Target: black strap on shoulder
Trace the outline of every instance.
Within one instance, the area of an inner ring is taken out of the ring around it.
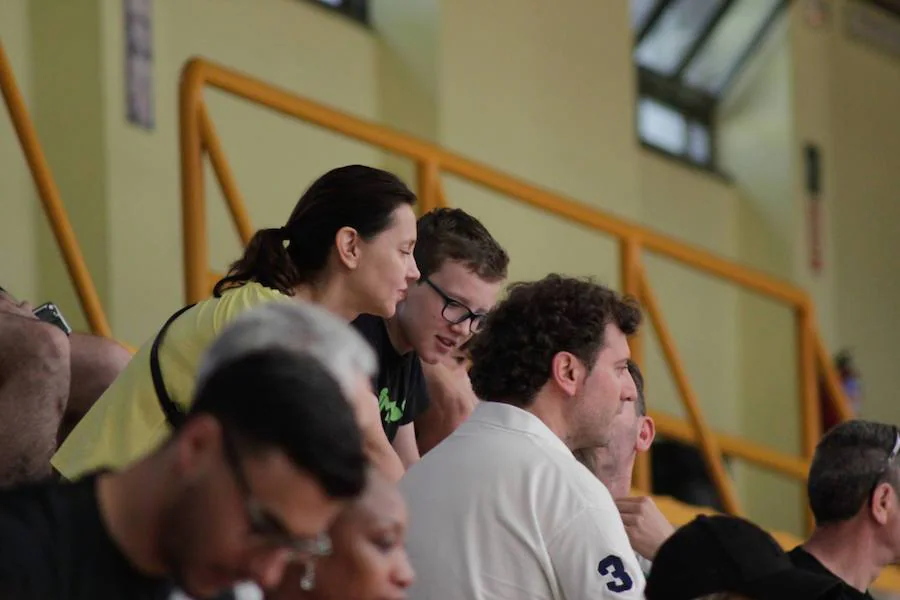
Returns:
[[[180,309],[171,316],[165,323],[158,333],[152,345],[150,355],[150,367],[153,384],[160,406],[170,426],[175,429],[182,424],[185,419],[185,414],[171,398],[166,390],[159,362],[159,348],[168,329],[175,320],[195,304],[190,304]]]

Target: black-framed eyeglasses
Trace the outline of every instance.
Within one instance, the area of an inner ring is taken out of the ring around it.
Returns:
[[[427,284],[443,299],[444,303],[442,311],[442,317],[449,323],[454,325],[469,321],[469,329],[472,334],[476,333],[482,328],[487,315],[486,313],[473,311],[466,305],[451,297],[443,290],[427,277],[422,280]]]
[[[894,430],[894,445],[883,466],[876,475],[872,486],[870,490],[869,497],[871,499],[875,491],[882,481],[897,458],[900,453],[900,430],[895,425]]]
[[[262,506],[254,496],[233,439],[224,431],[222,441],[225,458],[231,469],[244,500],[251,533],[272,546],[290,551],[292,560],[299,560],[324,557],[331,553],[332,547],[330,537],[324,532],[313,538],[298,537],[285,526],[282,520]]]

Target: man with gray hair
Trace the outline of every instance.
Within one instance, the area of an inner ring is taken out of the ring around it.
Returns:
[[[896,426],[861,420],[851,420],[836,426],[819,441],[811,464],[807,487],[809,502],[815,521],[815,529],[807,541],[789,553],[794,566],[839,580],[842,588],[841,598],[856,599],[872,598],[867,590],[883,567],[900,562],[900,470],[897,457],[900,452],[900,431]]]
[[[331,313],[317,305],[302,302],[299,309],[292,303],[276,303],[247,313],[229,327],[208,350],[198,369],[198,385],[207,370],[227,360],[235,354],[243,354],[255,348],[264,348],[277,344],[296,351],[308,353],[321,362],[337,380],[354,409],[359,425],[363,426],[362,420],[370,418],[368,409],[372,394],[370,379],[376,374],[378,366],[375,354],[368,342],[352,327],[348,327]],[[285,332],[291,332],[288,338]],[[283,329],[278,329],[279,322]]]
[[[348,398],[364,388],[374,366],[374,356],[360,336],[336,317],[310,305],[275,303],[251,310],[234,321],[212,345],[202,360],[190,412],[156,451],[118,473],[96,472],[72,483],[50,483],[0,492],[0,597],[20,600],[102,598],[163,599],[177,586],[193,597],[211,597],[239,581],[254,581],[265,589],[277,586],[288,561],[299,560],[313,577],[316,557],[330,551],[327,529],[340,510],[364,488],[366,464],[361,435]]]

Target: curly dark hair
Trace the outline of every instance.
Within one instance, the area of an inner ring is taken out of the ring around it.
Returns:
[[[489,314],[484,327],[474,339],[471,350],[472,367],[469,374],[475,393],[481,400],[503,402],[522,407],[529,406],[549,378],[552,359],[558,352],[571,352],[586,365],[592,366],[605,343],[605,326],[613,323],[628,335],[634,334],[641,322],[641,313],[637,302],[591,280],[551,274],[540,281],[514,284],[510,287],[508,297]]]

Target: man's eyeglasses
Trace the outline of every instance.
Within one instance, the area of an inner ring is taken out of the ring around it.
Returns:
[[[469,329],[472,334],[477,333],[482,327],[486,317],[486,313],[472,311],[468,306],[451,297],[427,277],[422,280],[427,284],[443,299],[444,303],[442,311],[442,317],[449,323],[454,325],[462,323],[469,319]]]
[[[240,457],[234,442],[228,434],[223,432],[222,439],[224,455],[233,473],[238,486],[244,498],[251,533],[272,546],[290,551],[292,560],[317,558],[329,555],[332,549],[331,540],[326,532],[314,538],[306,538],[298,537],[289,530],[279,518],[264,508],[254,497],[242,465]]]
[[[881,483],[900,453],[900,430],[896,427],[894,427],[895,439],[893,447],[885,463],[876,476],[869,495],[870,499],[878,486]]]

